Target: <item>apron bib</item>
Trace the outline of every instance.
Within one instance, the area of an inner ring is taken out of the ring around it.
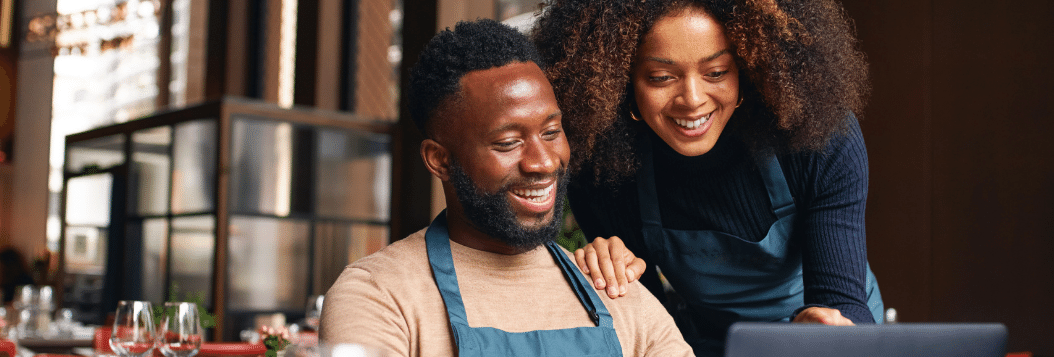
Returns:
[[[791,240],[796,210],[793,198],[777,158],[771,155],[758,163],[776,220],[760,242],[751,242],[723,232],[667,229],[663,227],[656,192],[650,138],[644,138],[642,166],[638,178],[638,192],[643,230],[642,235],[648,254],[683,301],[679,307],[670,307],[682,333],[698,356],[723,354],[725,335],[729,326],[736,321],[754,321],[765,322],[788,321],[794,310],[804,305],[804,291],[801,247]],[[868,305],[877,323],[882,323],[883,305],[875,278],[868,264],[866,282]]]
[[[458,356],[591,356],[622,356],[621,346],[613,326],[612,317],[600,299],[578,269],[555,243],[549,242],[546,246],[568,280],[580,302],[584,305],[596,326],[554,330],[541,330],[513,333],[490,327],[470,327],[460,292],[451,253],[445,209],[431,224],[426,232],[427,253],[434,277],[445,303],[451,327],[451,332],[458,350]]]

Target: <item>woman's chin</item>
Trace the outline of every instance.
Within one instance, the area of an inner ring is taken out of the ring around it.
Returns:
[[[699,136],[686,136],[676,133],[667,133],[667,135],[659,135],[669,147],[679,154],[684,156],[691,157],[703,155],[712,150],[716,143],[717,139],[716,133],[709,133]]]

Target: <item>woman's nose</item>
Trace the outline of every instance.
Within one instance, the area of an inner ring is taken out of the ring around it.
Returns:
[[[680,100],[678,104],[690,109],[696,108],[704,104],[706,100],[706,92],[705,94],[706,85],[704,80],[695,76],[688,76],[684,80],[679,98]]]

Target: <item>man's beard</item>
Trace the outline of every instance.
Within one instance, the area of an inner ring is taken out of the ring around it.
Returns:
[[[563,214],[563,202],[567,189],[566,170],[562,169],[551,175],[556,177],[557,185],[551,220],[535,228],[525,227],[517,218],[506,195],[515,182],[507,182],[494,193],[480,192],[477,185],[464,171],[459,163],[455,159],[451,164],[449,173],[459,201],[468,220],[475,228],[513,248],[528,250],[555,239],[562,226]],[[547,213],[540,213],[536,217],[540,222]],[[548,177],[540,177],[529,181],[537,181]]]

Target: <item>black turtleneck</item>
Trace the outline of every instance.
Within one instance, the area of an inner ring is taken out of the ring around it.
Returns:
[[[797,213],[792,239],[802,245],[805,297],[805,306],[819,306],[839,309],[843,315],[856,323],[874,322],[866,302],[866,269],[865,210],[868,180],[868,167],[866,151],[859,126],[854,117],[847,134],[834,137],[823,151],[782,155],[778,158],[795,201]],[[654,134],[649,132],[652,136],[657,192],[664,228],[681,230],[713,230],[731,234],[750,241],[761,241],[776,220],[762,179],[750,151],[732,135],[723,135],[709,153],[695,157],[687,157],[677,153]],[[587,238],[619,236],[631,250],[647,261],[641,240],[641,222],[635,177],[614,185],[597,184],[591,174],[573,177],[569,190],[569,199],[576,219]],[[649,272],[641,280],[655,293],[662,292]]]

